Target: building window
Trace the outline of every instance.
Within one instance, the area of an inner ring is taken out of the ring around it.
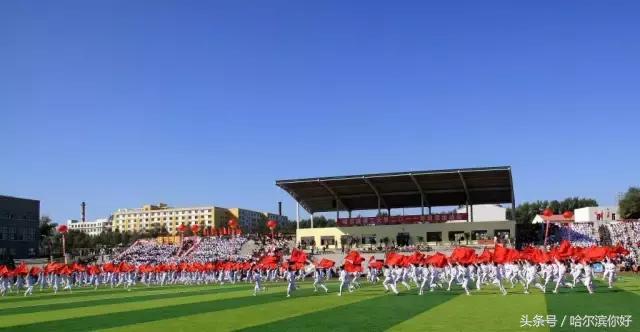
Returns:
[[[427,242],[442,242],[442,232],[427,232],[426,236]]]
[[[473,230],[471,233],[471,240],[487,240],[489,239],[487,230]]]
[[[336,244],[335,237],[333,236],[321,236],[321,245],[323,246],[328,245],[332,246]]]
[[[464,240],[464,231],[451,231],[449,232],[448,233],[448,240],[451,241],[460,241]]]

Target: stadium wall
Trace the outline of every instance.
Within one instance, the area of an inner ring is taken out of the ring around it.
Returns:
[[[501,241],[505,241],[505,233],[510,242],[515,244],[515,221],[488,221],[484,222],[458,222],[415,224],[386,225],[318,228],[301,228],[296,231],[296,243],[309,246],[312,239],[317,247],[340,248],[342,237],[352,237],[360,239],[360,243],[366,245],[371,241],[361,241],[365,238],[369,239],[374,238],[379,245],[385,237],[389,239],[389,244],[397,239],[398,234],[408,234],[410,239],[409,244],[424,243],[435,245],[457,244],[461,235],[465,237],[464,244],[468,235],[471,239],[468,244],[481,244],[483,240],[493,242],[494,236],[498,236]],[[422,241],[417,237],[423,237]],[[440,237],[438,242],[438,232]]]

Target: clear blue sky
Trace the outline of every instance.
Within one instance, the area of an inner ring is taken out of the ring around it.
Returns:
[[[295,201],[273,184],[276,179],[375,172],[503,165],[513,166],[517,200],[560,199],[574,195],[594,197],[604,204],[613,204],[617,193],[639,184],[640,154],[640,1],[457,1],[433,2],[343,1],[48,1],[0,1],[0,193],[40,199],[43,212],[58,221],[78,217],[80,201],[88,202],[89,219],[105,216],[117,208],[162,201],[177,206],[213,204],[275,211],[277,200],[284,200],[286,215],[295,216]]]

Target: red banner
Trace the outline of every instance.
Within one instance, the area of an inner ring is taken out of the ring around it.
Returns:
[[[337,219],[337,226],[342,227],[374,225],[384,225],[407,224],[416,224],[421,222],[422,215],[406,215],[404,216],[391,216],[369,217],[343,218]],[[445,214],[433,214],[424,216],[424,222],[435,223],[457,220],[467,220],[468,213],[449,213]]]

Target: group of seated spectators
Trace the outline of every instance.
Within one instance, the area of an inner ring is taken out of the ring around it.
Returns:
[[[239,253],[242,246],[247,240],[247,238],[240,236],[230,238],[212,237],[206,237],[202,238],[192,251],[182,259],[191,262],[206,262],[216,260],[237,260],[250,258],[250,256],[246,257],[241,257]]]
[[[239,253],[242,246],[248,239],[242,236],[235,236],[233,237],[206,237],[200,238],[194,237],[184,238],[180,244],[163,244],[153,240],[139,240],[114,258],[114,263],[125,262],[136,265],[145,264],[153,264],[190,262],[206,262],[218,260],[238,260],[251,258],[250,254],[242,257]]]
[[[132,245],[115,258],[114,262],[118,263],[123,261],[128,263],[137,264],[154,264],[174,262],[178,251],[178,246],[170,244],[160,244],[154,240],[138,240]]]
[[[280,236],[276,236],[272,237],[268,236],[254,236],[250,238],[252,238],[256,246],[251,256],[258,258],[266,255],[273,254],[278,251],[285,255],[290,253],[291,248],[292,238]]]
[[[596,228],[590,223],[574,223],[567,226],[561,227],[559,229],[559,234],[557,234],[556,240],[559,242],[564,240],[568,240],[574,245],[582,247],[586,247],[596,245],[600,242],[600,235]]]

